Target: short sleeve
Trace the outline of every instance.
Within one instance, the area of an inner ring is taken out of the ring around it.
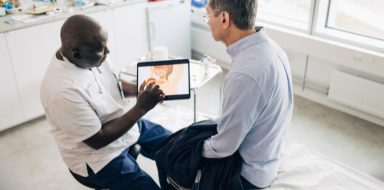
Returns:
[[[80,92],[75,89],[69,89],[71,90],[66,90],[59,95],[52,99],[47,110],[47,116],[56,126],[62,130],[67,134],[71,141],[77,142],[81,142],[87,139],[97,133],[101,129],[102,125],[100,120],[97,115],[95,111],[82,95]]]

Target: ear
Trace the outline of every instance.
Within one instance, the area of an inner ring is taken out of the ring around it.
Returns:
[[[225,11],[224,11],[220,13],[221,19],[222,28],[225,29],[226,29],[230,26],[230,22],[229,13]]]
[[[72,57],[76,59],[81,59],[82,58],[79,50],[77,49],[72,49]]]

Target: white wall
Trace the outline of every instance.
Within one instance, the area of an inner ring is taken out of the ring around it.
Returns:
[[[266,29],[270,37],[286,50],[289,58],[293,77],[295,94],[348,113],[375,123],[384,126],[384,118],[371,114],[350,106],[329,99],[328,94],[330,79],[332,71],[337,70],[361,77],[384,85],[384,54],[357,47],[344,44],[290,30],[269,25],[262,24]],[[192,50],[199,54],[207,54],[214,57],[219,61],[223,67],[228,68],[230,59],[226,53],[226,48],[220,43],[214,41],[210,33],[208,25],[202,21],[199,15],[192,15]],[[381,102],[384,101],[384,97],[376,100]],[[369,98],[369,93],[367,92],[366,96],[360,98]]]

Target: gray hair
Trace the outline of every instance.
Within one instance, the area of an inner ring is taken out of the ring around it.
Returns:
[[[210,0],[209,5],[214,11],[215,12],[215,16],[219,15],[221,12],[225,11],[229,13],[230,20],[239,28],[242,29],[249,29],[254,27],[257,11],[257,0]]]

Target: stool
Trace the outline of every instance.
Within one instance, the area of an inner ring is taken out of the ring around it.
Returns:
[[[96,184],[89,182],[86,178],[86,177],[81,176],[73,172],[69,169],[70,172],[75,179],[81,184],[89,188],[97,190],[101,190],[104,189],[100,186]],[[141,146],[138,144],[133,144],[129,149],[128,153],[136,160],[140,152]]]

